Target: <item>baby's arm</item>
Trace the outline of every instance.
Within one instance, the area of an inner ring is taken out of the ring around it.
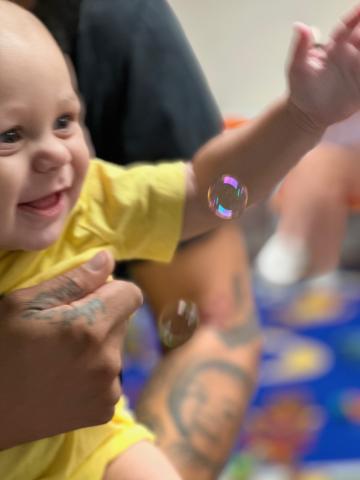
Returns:
[[[360,84],[359,80],[360,64],[360,31],[360,8],[357,8],[348,18],[344,19],[327,44],[321,49],[312,47],[312,35],[310,29],[303,25],[297,25],[297,37],[288,72],[289,93],[261,116],[244,127],[218,136],[203,147],[196,155],[192,164],[187,166],[187,193],[183,229],[183,238],[188,238],[217,226],[221,221],[209,211],[207,204],[207,191],[209,186],[223,174],[233,175],[246,185],[249,193],[249,203],[259,200],[267,194],[270,190],[305,153],[315,146],[328,126],[347,117],[360,108]]]
[[[147,441],[143,441],[135,444],[120,455],[109,465],[104,476],[103,480],[150,480],[181,480],[181,478],[164,454],[159,448]]]

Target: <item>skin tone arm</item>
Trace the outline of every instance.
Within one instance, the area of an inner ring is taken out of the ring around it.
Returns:
[[[105,422],[112,417],[115,405],[121,393],[118,377],[121,366],[121,351],[128,318],[141,305],[142,297],[139,289],[129,282],[115,281],[103,284],[115,266],[109,253],[103,252],[94,257],[93,263],[88,263],[55,279],[32,288],[20,290],[4,297],[0,301],[0,424],[0,449],[8,448],[19,444],[71,430]]]
[[[235,176],[248,187],[250,204],[264,197],[269,191],[300,158],[316,145],[327,126],[335,122],[342,120],[358,110],[360,103],[358,75],[360,68],[360,53],[358,49],[360,45],[360,9],[359,7],[342,21],[329,42],[323,49],[313,48],[311,31],[304,25],[297,25],[297,37],[289,68],[289,94],[256,120],[238,130],[232,131],[217,137],[202,148],[195,156],[193,163],[188,165],[187,192],[183,229],[183,238],[189,238],[216,226],[221,223],[208,209],[206,196],[208,188],[219,176],[225,173]]]
[[[242,423],[244,414],[253,393],[261,344],[261,338],[254,310],[246,252],[239,229],[233,225],[227,225],[215,233],[183,248],[171,266],[151,263],[133,265],[132,272],[136,280],[147,291],[147,298],[156,315],[160,313],[164,305],[179,298],[190,298],[198,304],[201,316],[201,325],[189,341],[166,355],[150,378],[136,409],[139,419],[155,430],[160,448],[165,452],[184,479],[215,480],[226,462]],[[196,423],[192,418],[192,407],[198,400],[199,406]],[[179,382],[185,385],[183,389],[179,388]],[[191,376],[195,370],[200,373]]]

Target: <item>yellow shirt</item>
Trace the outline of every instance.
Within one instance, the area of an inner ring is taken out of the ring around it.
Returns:
[[[116,259],[150,259],[160,261],[170,261],[179,239],[185,193],[184,165],[180,162],[155,166],[141,165],[126,169],[97,160],[92,160],[81,195],[67,222],[62,237],[48,249],[35,252],[11,251],[0,251],[0,293],[6,293],[16,289],[31,286],[62,273],[82,263],[104,248],[110,249]],[[124,397],[117,406],[114,418],[104,425],[83,429],[15,447],[0,452],[0,478],[6,480],[100,480],[109,461],[131,445],[141,439],[153,437],[144,427],[135,423],[130,413],[126,410]],[[20,424],[13,428],[21,428]]]

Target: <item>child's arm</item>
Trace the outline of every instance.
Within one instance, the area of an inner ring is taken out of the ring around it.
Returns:
[[[107,468],[104,476],[102,480],[153,480],[181,480],[180,476],[164,453],[152,443],[146,441],[142,441],[136,443],[126,450],[111,462]]]
[[[215,227],[221,222],[207,207],[207,189],[219,177],[224,174],[229,174],[238,178],[248,189],[250,203],[262,198],[306,152],[315,146],[328,126],[347,117],[359,109],[360,105],[360,43],[357,39],[357,34],[360,28],[360,7],[345,19],[333,34],[329,42],[322,49],[312,47],[312,35],[310,29],[303,25],[297,25],[297,38],[288,73],[289,93],[285,98],[279,101],[264,114],[246,126],[219,136],[210,142],[197,153],[192,164],[187,166],[187,192],[183,228],[183,238],[188,238]]]

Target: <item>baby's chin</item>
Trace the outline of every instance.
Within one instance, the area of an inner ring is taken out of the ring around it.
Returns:
[[[38,235],[33,232],[26,237],[28,238],[23,238],[16,240],[10,245],[4,249],[9,250],[24,251],[29,252],[34,251],[41,251],[49,248],[56,243],[60,236],[63,228],[55,228],[48,231],[44,232]]]

